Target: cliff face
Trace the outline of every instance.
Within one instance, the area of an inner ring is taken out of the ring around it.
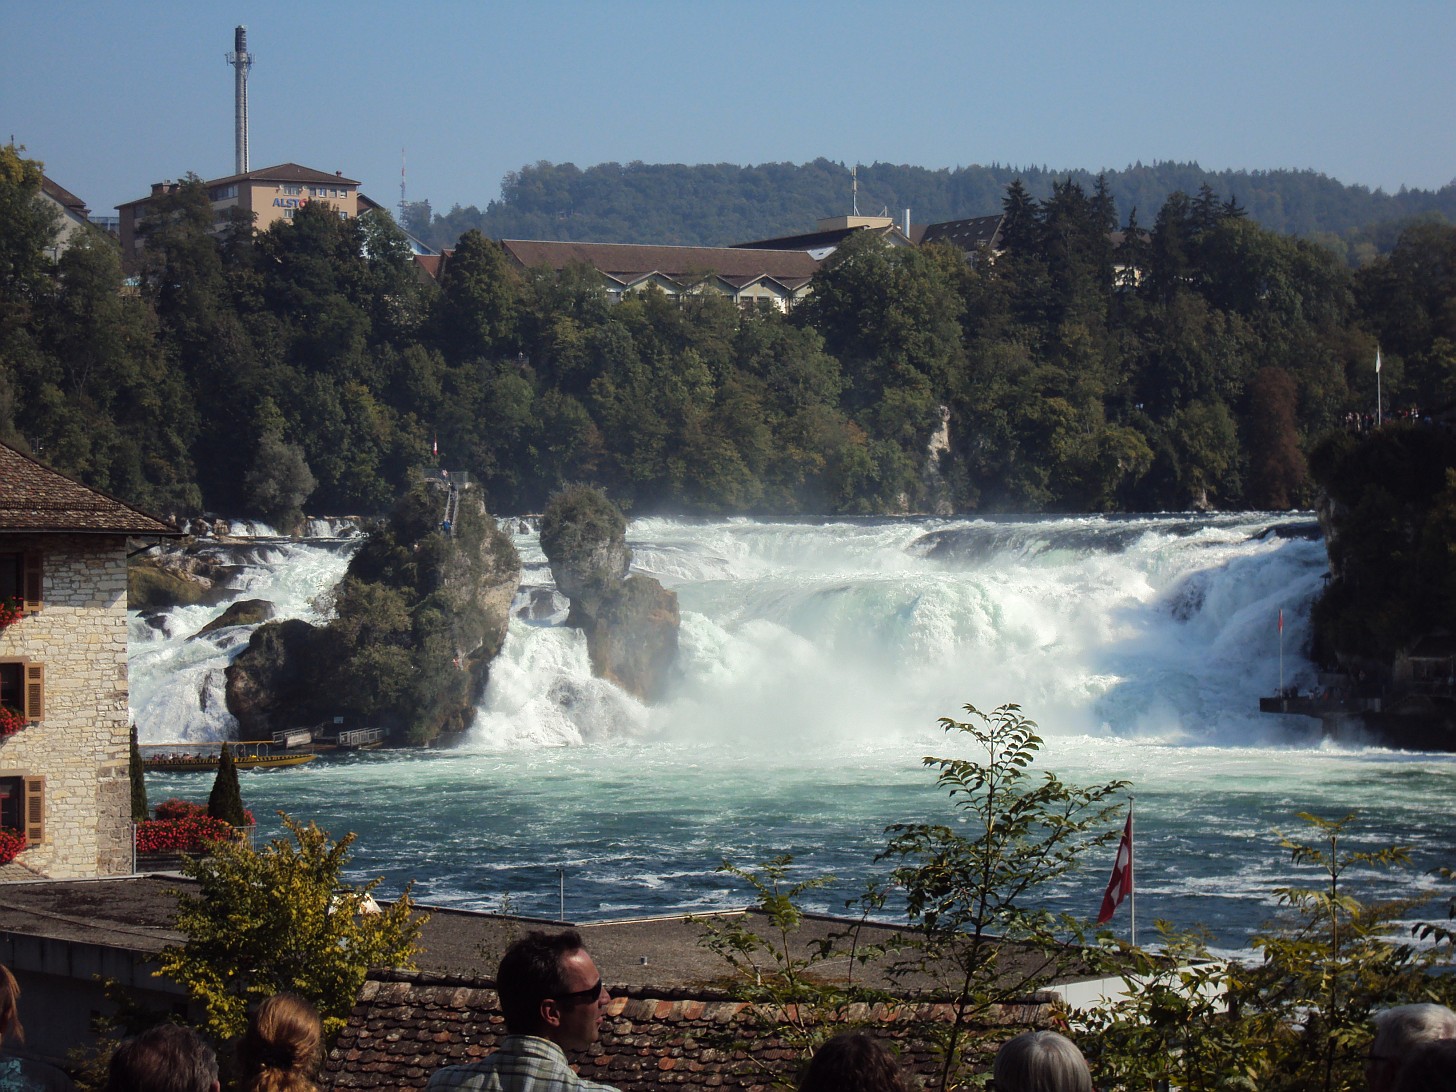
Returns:
[[[594,675],[610,681],[645,701],[662,695],[676,661],[680,618],[676,594],[663,588],[657,580],[638,574],[627,575],[632,555],[625,541],[625,519],[598,490],[574,486],[555,497],[542,516],[541,542],[558,589],[571,600],[567,624],[584,630]]]
[[[312,726],[337,715],[355,724],[387,728],[393,741],[425,744],[459,735],[470,726],[493,660],[505,639],[510,605],[520,581],[520,561],[512,543],[487,514],[480,493],[468,487],[453,493],[446,482],[425,482],[413,489],[358,551],[334,596],[334,618],[323,628],[299,622],[262,625],[227,671],[228,706],[248,736],[290,727]],[[455,516],[447,529],[443,523],[447,503]]]

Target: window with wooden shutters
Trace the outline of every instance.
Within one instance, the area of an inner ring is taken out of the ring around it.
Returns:
[[[0,661],[0,705],[19,713],[28,721],[38,721],[43,719],[45,706],[44,683],[44,664],[21,661]]]
[[[44,564],[41,551],[0,551],[0,601],[13,599],[18,601],[26,612],[38,611],[42,608]]]
[[[28,843],[34,845],[45,840],[45,777],[26,777],[24,781],[25,833]]]
[[[0,776],[0,829],[22,832],[31,845],[45,840],[45,777],[17,775]]]
[[[23,587],[24,609],[28,612],[39,611],[43,605],[43,580],[44,570],[42,553],[38,551],[29,551],[24,555],[23,568]]]
[[[44,664],[29,663],[24,665],[25,675],[24,714],[29,720],[36,721],[44,718]]]

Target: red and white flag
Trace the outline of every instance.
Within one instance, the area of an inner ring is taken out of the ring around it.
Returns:
[[[432,441],[432,456],[436,458],[438,457],[438,442],[437,435],[435,435]]]
[[[1278,611],[1278,617],[1277,626],[1278,632],[1282,634],[1284,624],[1282,606]]]
[[[1109,883],[1104,896],[1097,921],[1099,925],[1109,921],[1120,904],[1133,890],[1133,814],[1130,806],[1128,816]]]

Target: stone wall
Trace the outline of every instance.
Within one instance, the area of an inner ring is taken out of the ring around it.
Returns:
[[[41,550],[44,555],[43,608],[0,632],[0,660],[44,664],[44,717],[39,721],[0,742],[0,776],[45,777],[45,838],[17,858],[27,869],[55,879],[125,874],[131,871],[130,801],[127,768],[129,741],[127,668],[126,539],[117,535],[18,535],[5,537],[5,550]]]

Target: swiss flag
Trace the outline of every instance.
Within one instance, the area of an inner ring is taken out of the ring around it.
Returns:
[[[1118,906],[1133,890],[1133,815],[1130,807],[1123,835],[1118,850],[1116,859],[1097,920],[1097,924],[1104,924],[1111,919]]]

